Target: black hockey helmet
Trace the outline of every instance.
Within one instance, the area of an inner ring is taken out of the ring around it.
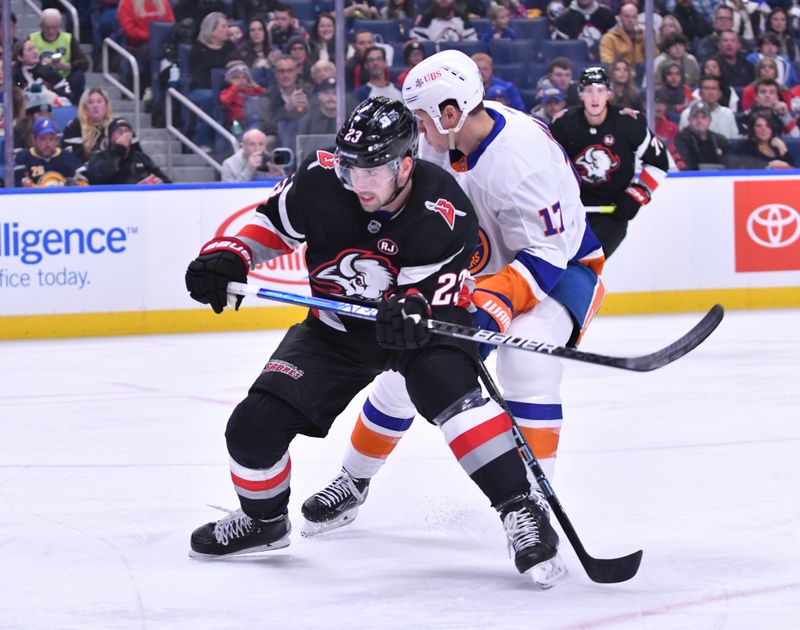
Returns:
[[[593,84],[604,85],[610,89],[611,83],[606,69],[601,66],[591,66],[584,69],[581,74],[579,81],[579,85],[581,89]]]
[[[402,102],[375,95],[365,100],[358,105],[338,132],[336,139],[337,154],[339,162],[343,167],[371,168],[392,162],[408,155],[415,159],[417,155],[418,141],[418,132],[415,118]]]

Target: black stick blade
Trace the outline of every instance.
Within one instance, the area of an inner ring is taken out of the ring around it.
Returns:
[[[592,581],[599,583],[620,583],[631,579],[637,574],[642,558],[643,552],[639,550],[627,556],[613,559],[599,559],[588,556],[579,558],[587,574]]]

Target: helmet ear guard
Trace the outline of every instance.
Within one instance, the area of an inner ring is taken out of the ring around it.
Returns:
[[[457,133],[464,124],[469,113],[483,101],[484,93],[483,81],[476,63],[468,56],[458,50],[446,50],[438,53],[422,61],[410,70],[404,82],[402,90],[404,102],[409,109],[425,111],[432,119],[440,133],[448,133],[441,125],[441,106],[445,101],[454,100],[461,112],[461,117],[452,131]]]

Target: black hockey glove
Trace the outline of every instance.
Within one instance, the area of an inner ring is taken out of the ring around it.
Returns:
[[[641,184],[635,183],[631,183],[625,190],[618,200],[613,214],[615,218],[630,221],[635,217],[641,206],[647,204],[650,200],[651,196],[649,190]]]
[[[431,334],[420,322],[422,318],[427,318],[431,316],[431,310],[427,299],[420,293],[412,289],[404,294],[396,294],[380,302],[376,319],[377,341],[383,347],[395,349],[416,349],[422,347],[429,341]]]
[[[252,257],[252,251],[246,244],[234,237],[221,237],[210,241],[201,248],[199,256],[189,264],[185,277],[186,286],[192,298],[201,303],[210,305],[216,314],[221,313],[227,304],[227,284],[231,281],[246,283]],[[234,310],[238,310],[243,296],[237,296]]]

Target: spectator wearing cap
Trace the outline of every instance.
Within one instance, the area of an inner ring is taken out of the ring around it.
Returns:
[[[32,138],[30,148],[18,150],[15,154],[15,187],[44,187],[69,185],[75,182],[76,172],[80,164],[74,155],[59,148],[57,142],[57,130],[53,121],[48,118],[39,118],[33,123],[31,131]]]
[[[562,91],[555,87],[551,86],[543,90],[539,105],[531,110],[531,114],[549,125],[558,113],[566,108],[566,100]]]
[[[401,87],[410,70],[424,59],[425,59],[425,51],[423,45],[419,42],[415,40],[410,40],[403,45],[403,58],[407,68],[399,74],[396,80],[396,84]]]
[[[86,165],[80,169],[90,184],[109,184],[113,185],[126,184],[150,184],[171,183],[171,179],[161,170],[143,150],[138,142],[134,141],[133,126],[124,118],[115,118],[108,125],[108,147],[92,155]]]
[[[488,9],[487,14],[490,21],[490,27],[486,29],[481,38],[487,49],[492,41],[501,39],[514,40],[518,37],[516,31],[509,26],[511,15],[510,9],[500,4],[491,4]]]
[[[330,77],[315,87],[315,97],[309,110],[299,121],[297,135],[326,134],[335,134],[338,130],[336,122],[337,107],[336,90],[336,81],[335,77]],[[348,104],[348,112],[352,109]]]
[[[669,100],[664,90],[661,88],[655,91],[654,104],[654,126],[653,130],[656,136],[661,139],[665,146],[670,147],[679,131],[678,125],[669,118]]]
[[[653,73],[656,87],[659,87],[662,83],[662,78],[659,69],[662,64],[666,62],[671,61],[678,63],[683,77],[683,82],[692,88],[696,86],[700,75],[700,69],[697,60],[694,56],[687,52],[688,41],[682,33],[670,33],[662,40],[660,47],[662,52],[654,59],[654,69]]]
[[[505,86],[499,85],[492,85],[485,93],[484,99],[495,101],[504,105],[509,106],[510,96],[508,89]]]
[[[222,162],[221,178],[223,182],[246,182],[250,181],[285,176],[283,169],[274,165],[271,161],[264,159],[269,145],[269,139],[260,129],[250,129],[244,133],[241,146],[237,152]]]
[[[723,136],[711,130],[710,126],[712,121],[711,112],[708,105],[702,101],[696,101],[687,109],[689,124],[676,135],[671,152],[679,170],[697,170],[701,168],[700,164],[714,164],[724,166],[730,150],[728,140]]]
[[[311,81],[310,71],[311,63],[309,42],[303,36],[295,36],[290,38],[286,45],[286,54],[290,57],[297,63],[299,71],[298,76],[300,80],[307,82]]]
[[[40,56],[45,55],[51,57],[51,65],[70,83],[73,101],[78,102],[84,90],[85,86],[85,74],[89,66],[89,61],[80,46],[80,42],[75,39],[72,34],[62,29],[62,17],[60,12],[53,8],[43,10],[41,15],[40,30],[30,34],[29,38],[34,44]]]
[[[509,98],[509,106],[520,111],[526,111],[525,105],[517,88],[513,83],[501,79],[493,74],[493,60],[487,53],[475,53],[472,57],[479,69],[483,82],[485,93],[493,86],[500,86],[504,87],[508,90]]]
[[[366,74],[367,82],[363,85],[355,90],[355,95],[356,101],[360,102],[368,98],[376,96],[384,96],[391,99],[402,101],[402,95],[399,89],[389,81],[387,74],[388,69],[385,52],[383,48],[376,46],[372,46],[365,52],[364,63]]]
[[[267,91],[254,81],[247,65],[242,60],[232,60],[226,65],[225,76],[226,88],[221,91],[220,98],[226,126],[230,127],[234,121],[242,122],[245,115],[245,97],[257,97]]]
[[[711,118],[710,129],[730,140],[739,138],[740,136],[734,113],[729,108],[719,104],[722,94],[720,77],[706,75],[701,77],[699,90],[700,100],[708,106]],[[682,130],[688,126],[690,108],[685,108],[681,114],[678,128]]]

